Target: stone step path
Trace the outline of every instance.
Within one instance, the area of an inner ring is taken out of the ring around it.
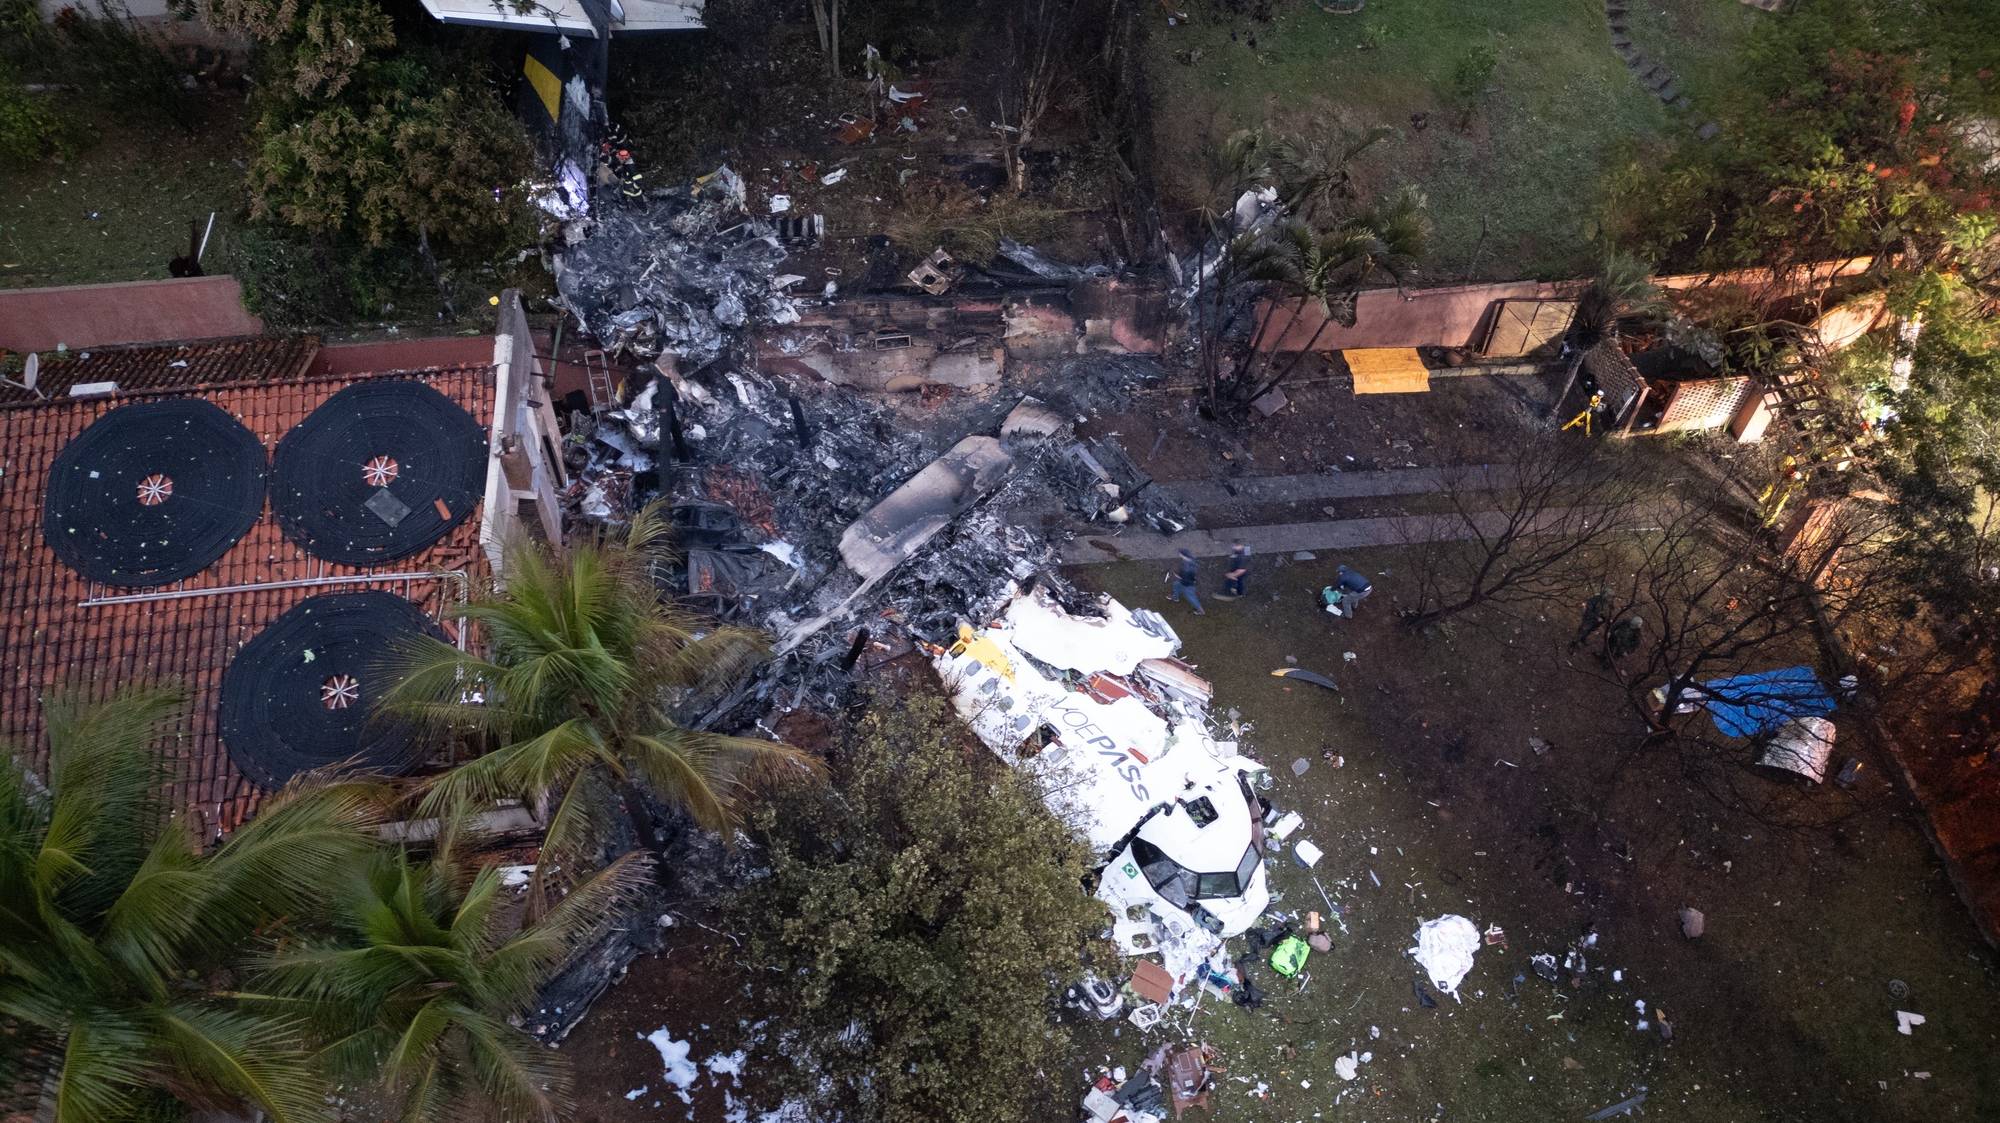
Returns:
[[[1634,76],[1668,108],[1678,113],[1687,114],[1693,109],[1693,102],[1680,88],[1673,72],[1662,63],[1648,58],[1632,41],[1628,16],[1627,0],[1604,0],[1604,10],[1613,48]],[[1705,120],[1694,126],[1696,136],[1703,141],[1711,140],[1720,135],[1720,126],[1711,120]],[[1771,10],[1788,0],[1742,0],[1765,10]]]
[[[1236,504],[1300,503],[1355,498],[1365,498],[1425,494],[1461,488],[1491,490],[1502,486],[1511,474],[1504,465],[1474,465],[1448,468],[1416,468],[1268,476],[1249,476],[1219,480],[1163,481],[1154,484],[1191,508],[1225,507]]]
[[[1420,515],[1361,518],[1190,531],[1170,536],[1140,530],[1121,534],[1086,534],[1066,545],[1061,554],[1064,565],[1093,564],[1135,560],[1156,561],[1172,560],[1183,547],[1198,557],[1227,557],[1235,540],[1243,541],[1256,557],[1268,558],[1303,551],[1325,551],[1490,537],[1505,529],[1508,515],[1497,511],[1476,514],[1474,527],[1458,515]],[[1547,517],[1559,526],[1563,511],[1547,511]]]

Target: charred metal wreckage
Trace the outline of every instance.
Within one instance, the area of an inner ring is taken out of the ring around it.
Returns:
[[[1180,641],[1159,617],[1077,592],[1057,573],[1057,545],[1089,522],[1172,533],[1192,525],[1187,511],[1143,472],[1112,436],[1080,433],[1162,373],[1156,360],[1116,345],[1119,328],[1088,319],[1044,349],[1045,362],[1011,365],[994,380],[941,393],[858,390],[828,377],[829,364],[870,342],[842,336],[830,294],[789,295],[802,278],[780,272],[789,252],[775,224],[745,213],[742,183],[725,168],[682,190],[599,204],[590,220],[572,220],[555,268],[562,307],[608,350],[645,360],[616,401],[572,412],[565,453],[574,477],[566,513],[572,525],[615,524],[645,503],[665,501],[678,531],[679,556],[657,572],[664,595],[774,636],[774,659],[726,692],[686,699],[682,719],[704,729],[771,731],[795,710],[835,711],[851,701],[859,676],[899,655],[929,656],[964,719],[999,756],[1035,776],[1052,807],[1099,850],[1115,935],[1129,953],[1162,952],[1177,976],[1264,911],[1262,767],[1210,735],[1206,682],[1174,657]],[[1097,287],[1079,302],[1100,310],[1115,279],[1008,244],[999,275],[1045,295],[1050,284]],[[588,970],[548,995],[531,1028],[559,1039],[618,967],[595,954]],[[1049,325],[1049,300],[1025,299],[1020,313],[988,291],[979,307]]]

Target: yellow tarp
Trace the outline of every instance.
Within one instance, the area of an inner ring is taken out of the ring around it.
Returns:
[[[562,84],[555,74],[533,56],[527,56],[524,63],[524,72],[530,84],[535,91],[552,121],[559,121],[562,95]]]
[[[1355,394],[1410,393],[1427,392],[1430,388],[1428,371],[1415,348],[1366,348],[1345,350],[1341,353],[1353,375]]]

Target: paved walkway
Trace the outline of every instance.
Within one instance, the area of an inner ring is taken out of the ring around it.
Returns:
[[[1267,556],[1297,552],[1405,545],[1418,542],[1460,540],[1475,537],[1472,529],[1457,515],[1413,515],[1333,520],[1289,524],[1194,530],[1169,537],[1142,530],[1116,535],[1087,533],[1065,546],[1062,556],[1064,564],[1086,564],[1133,560],[1162,560],[1174,558],[1183,547],[1199,557],[1220,557],[1228,555],[1233,541],[1240,539],[1257,555]],[[1506,515],[1498,511],[1478,515],[1478,529],[1489,534],[1504,528]],[[1551,511],[1549,517],[1555,519],[1561,513]]]
[[[1504,466],[1477,465],[1443,468],[1423,468],[1247,477],[1212,480],[1161,482],[1153,485],[1170,493],[1192,508],[1223,506],[1233,503],[1279,503],[1434,493],[1456,486],[1467,486],[1483,490],[1499,487],[1506,477]]]

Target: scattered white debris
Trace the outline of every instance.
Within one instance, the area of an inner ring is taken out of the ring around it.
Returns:
[[[1352,1081],[1357,1078],[1360,1055],[1356,1053],[1351,1053],[1337,1058],[1334,1066],[1336,1074],[1344,1081]]]
[[[1480,946],[1480,932],[1471,920],[1455,914],[1448,914],[1431,920],[1424,921],[1416,935],[1417,945],[1408,950],[1425,969],[1434,987],[1462,1002],[1456,990],[1472,967],[1475,954]]]
[[[1298,862],[1304,868],[1312,868],[1323,855],[1322,850],[1310,841],[1301,839],[1295,846],[1295,855]]]
[[[631,1090],[624,1094],[624,1098],[630,1101],[636,1100],[647,1093],[649,1089],[648,1086],[642,1086],[638,1088]]]
[[[792,201],[790,196],[782,194],[776,194],[770,197],[770,214],[778,214],[787,212],[791,209]]]
[[[821,179],[822,185],[830,186],[837,184],[845,179],[848,173],[848,168],[840,167],[827,172]]]
[[[732,1053],[726,1054],[718,1053],[708,1058],[703,1064],[716,1077],[729,1076],[733,1083],[740,1083],[747,1057],[747,1050],[740,1049]]]
[[[500,870],[503,888],[518,889],[523,888],[529,884],[535,868],[533,864],[522,865],[502,866]]]
[[[1923,1015],[1912,1012],[1897,1010],[1898,1033],[1907,1036],[1912,1035],[1912,1028],[1925,1023],[1927,1019]]]
[[[1622,969],[1614,969],[1612,973],[1612,980],[1615,982],[1623,982],[1623,973]]]
[[[684,1104],[692,1102],[688,1091],[699,1076],[699,1069],[689,1058],[691,1042],[674,1040],[668,1028],[663,1027],[642,1036],[659,1051],[663,1065],[665,1081],[676,1089],[676,1093]]]

